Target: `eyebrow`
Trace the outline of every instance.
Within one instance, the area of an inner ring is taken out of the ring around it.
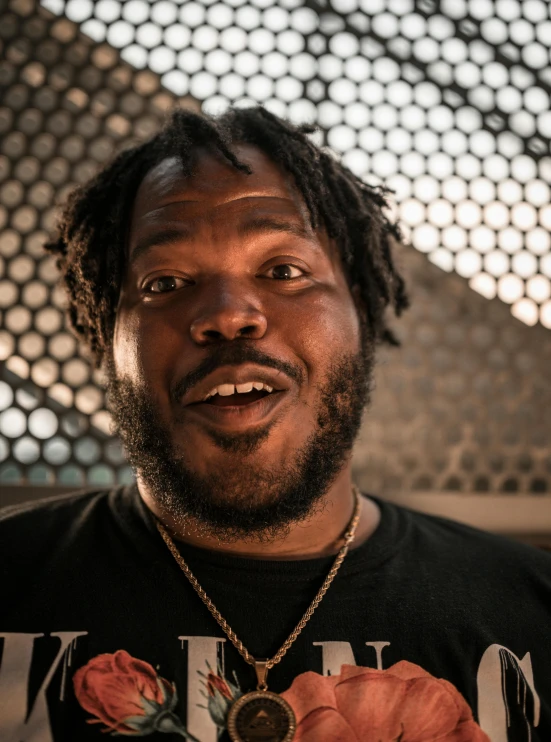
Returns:
[[[238,232],[240,237],[277,232],[290,234],[301,239],[307,240],[319,249],[314,238],[314,232],[301,224],[272,217],[257,217],[239,225]],[[129,257],[129,262],[134,263],[144,254],[155,247],[172,246],[183,241],[189,240],[193,233],[189,228],[182,224],[179,228],[169,227],[162,228],[138,240]]]
[[[303,239],[311,240],[314,233],[302,224],[278,219],[274,217],[256,217],[240,225],[238,231],[241,236],[248,236],[252,234],[275,232],[281,232],[288,233]]]

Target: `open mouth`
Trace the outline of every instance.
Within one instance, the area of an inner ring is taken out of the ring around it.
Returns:
[[[278,393],[276,392],[269,392],[265,390],[254,390],[244,393],[236,393],[226,396],[221,396],[220,394],[216,394],[208,398],[205,402],[195,403],[198,404],[207,404],[219,407],[244,406],[258,401],[263,398]]]
[[[289,393],[283,390],[268,392],[264,390],[254,390],[246,393],[235,393],[227,396],[216,394],[204,401],[187,405],[184,409],[195,419],[202,422],[231,429],[246,429],[252,426],[266,423],[274,415],[278,413],[284,400],[290,401]]]

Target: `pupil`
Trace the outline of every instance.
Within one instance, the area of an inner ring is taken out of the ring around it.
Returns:
[[[280,270],[286,272],[287,274],[288,275],[278,277],[286,279],[291,279],[292,277],[292,270],[291,266],[283,264],[284,265],[275,266],[274,269],[276,271]]]
[[[175,279],[172,277],[166,277],[164,278],[158,279],[157,284],[158,288],[160,292],[176,288],[175,287]]]

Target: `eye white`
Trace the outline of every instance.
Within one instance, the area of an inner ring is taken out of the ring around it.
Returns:
[[[176,276],[159,276],[147,282],[144,288],[150,293],[158,294],[169,293],[183,286],[185,281],[181,278]],[[160,283],[165,283],[165,290],[158,290],[157,286]]]
[[[286,278],[275,279],[284,282],[286,279],[287,281],[304,276],[305,272],[299,267],[289,263],[282,263],[284,264],[279,264],[271,267],[269,270],[270,273],[275,270],[281,268],[288,268],[298,272],[298,275],[294,275],[290,277]]]

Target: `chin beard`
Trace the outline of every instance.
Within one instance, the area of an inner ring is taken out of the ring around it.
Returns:
[[[370,400],[374,361],[373,344],[363,343],[360,353],[342,357],[332,365],[319,395],[315,429],[291,460],[285,460],[277,467],[260,467],[261,455],[253,456],[267,438],[274,423],[249,433],[209,433],[214,443],[228,455],[223,469],[199,475],[182,447],[174,445],[174,425],[162,424],[160,412],[151,389],[116,377],[112,352],[107,363],[108,403],[113,419],[114,431],[122,440],[130,464],[160,510],[170,516],[184,532],[189,518],[195,525],[195,530],[229,543],[237,540],[263,542],[284,538],[293,524],[304,520],[323,507],[323,498],[339,473],[347,464],[362,423],[363,413]],[[227,350],[213,355],[213,369],[228,363],[261,362],[260,355],[249,347],[229,345]]]

